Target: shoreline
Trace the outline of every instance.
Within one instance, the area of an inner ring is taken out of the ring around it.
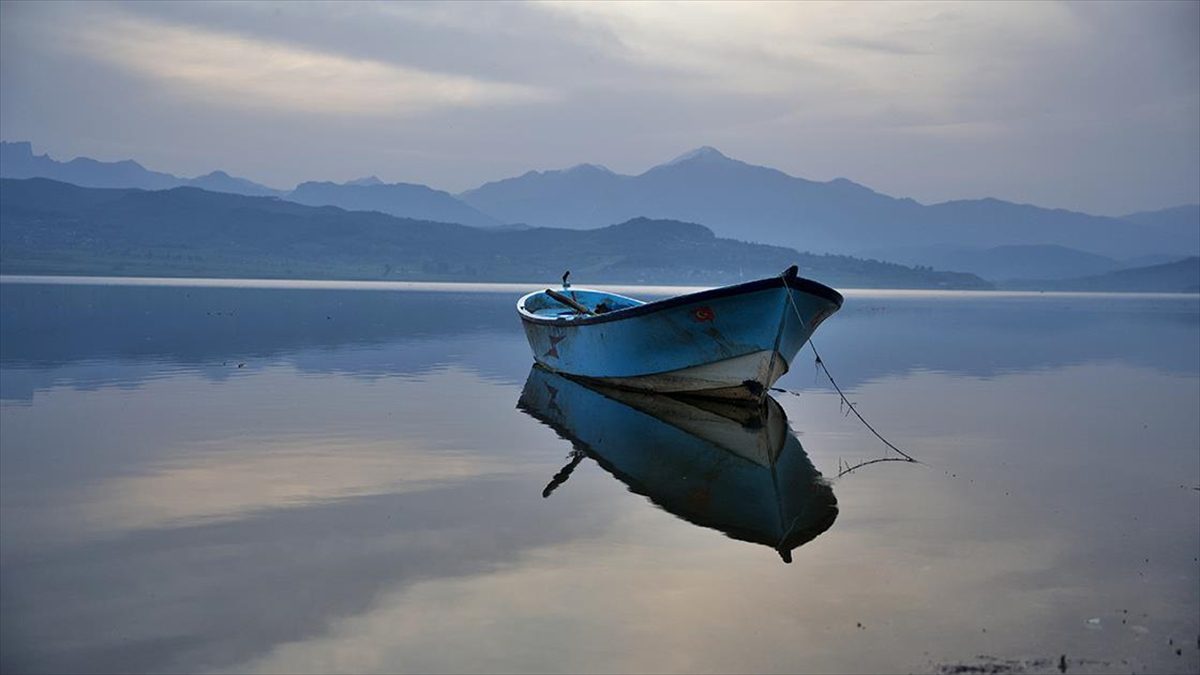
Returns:
[[[151,286],[178,287],[349,290],[449,292],[525,293],[531,289],[555,284],[542,282],[386,281],[325,279],[210,277],[180,277],[0,274],[0,284]],[[1113,297],[1196,300],[1200,298],[1200,293],[1176,292],[987,290],[873,288],[869,287],[845,287],[838,290],[848,297],[975,298],[1109,298]],[[640,293],[652,295],[678,295],[706,290],[715,287],[660,284],[599,283],[578,286],[622,293]]]

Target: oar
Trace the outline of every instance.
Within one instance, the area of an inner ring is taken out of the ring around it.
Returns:
[[[579,463],[583,460],[586,455],[580,451],[572,451],[571,456],[571,461],[558,472],[555,475],[544,489],[542,493],[543,498],[548,498],[552,492],[568,479]]]
[[[548,288],[544,292],[557,301],[581,313],[589,315],[595,315],[595,312],[570,297]]]

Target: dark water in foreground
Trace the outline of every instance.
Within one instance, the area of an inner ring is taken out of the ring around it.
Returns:
[[[841,408],[805,353],[780,384],[801,394],[776,396],[788,425],[724,423],[706,413],[655,410],[557,386],[553,410],[545,382],[533,382],[519,410],[531,360],[508,292],[482,292],[34,285],[3,283],[0,294],[0,667],[8,671],[216,671],[239,672],[489,671],[920,672],[966,663],[1055,672],[1064,653],[1069,672],[1196,672],[1200,664],[1200,302],[1194,297],[854,294],[816,337],[826,363],[872,422],[924,464],[877,463],[837,479],[840,466],[884,456],[884,448]],[[779,533],[798,522],[791,565],[767,541]],[[774,474],[746,454],[783,445]],[[544,499],[546,484],[572,463],[575,469]]]

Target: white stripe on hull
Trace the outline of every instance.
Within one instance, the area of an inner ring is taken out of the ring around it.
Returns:
[[[613,386],[664,393],[691,394],[724,398],[758,400],[766,390],[787,371],[788,365],[783,357],[770,350],[762,350],[757,352],[719,361],[667,372],[631,377],[591,378]]]

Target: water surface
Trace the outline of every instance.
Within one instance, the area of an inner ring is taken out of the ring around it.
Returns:
[[[885,448],[850,416],[803,351],[776,397],[785,425],[616,400],[588,391],[562,393],[556,413],[531,361],[508,287],[188,284],[16,283],[0,282],[0,664],[5,672],[365,672],[370,671],[911,672],[990,663],[1053,671],[1063,654],[1074,671],[1195,672],[1200,665],[1200,304],[1196,296],[885,293],[855,292],[815,337],[825,362],[868,419],[922,464],[876,463],[838,478],[841,467],[886,456]],[[770,538],[800,541],[785,557]]]

